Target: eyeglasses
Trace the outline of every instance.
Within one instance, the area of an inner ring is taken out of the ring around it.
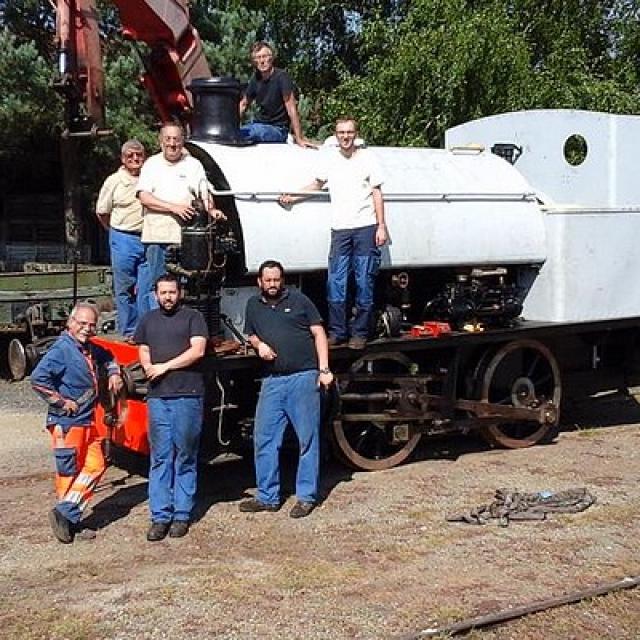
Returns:
[[[125,153],[125,158],[130,159],[130,158],[139,157],[144,157],[144,153],[142,152],[135,151],[132,151]]]
[[[80,320],[79,320],[72,316],[72,320],[82,327],[91,329],[95,330],[97,327],[97,323]]]

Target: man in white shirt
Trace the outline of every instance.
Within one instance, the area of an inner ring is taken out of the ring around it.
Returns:
[[[222,213],[215,208],[213,201],[208,192],[208,182],[203,165],[184,149],[184,132],[179,125],[167,124],[162,127],[159,137],[161,152],[149,158],[143,167],[139,178],[137,195],[144,208],[142,235],[148,272],[149,287],[146,298],[150,301],[153,287],[158,278],[165,273],[166,249],[171,244],[180,244],[182,223],[188,222],[196,213],[192,204],[195,196],[201,198],[212,217],[224,217]]]
[[[110,252],[114,283],[114,291],[119,331],[127,342],[131,340],[139,317],[144,311],[142,296],[137,294],[142,290],[146,292],[144,259],[144,247],[141,240],[143,222],[141,202],[136,197],[138,180],[145,157],[144,147],[138,140],[130,139],[123,144],[121,150],[121,167],[106,179],[100,191],[96,205],[96,213],[101,224],[109,233]]]
[[[352,349],[362,349],[366,344],[372,325],[374,285],[380,262],[380,248],[387,240],[383,199],[381,187],[383,180],[377,161],[371,151],[356,145],[358,130],[356,121],[352,118],[341,118],[336,121],[335,131],[338,147],[324,150],[314,181],[300,190],[307,191],[321,190],[327,184],[330,192],[332,216],[327,288],[329,315],[328,325],[330,346],[347,342]],[[353,318],[347,318],[347,287],[351,270],[355,277],[355,314]],[[286,205],[294,203],[306,197],[283,194],[279,201]]]

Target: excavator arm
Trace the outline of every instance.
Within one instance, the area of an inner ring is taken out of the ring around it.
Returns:
[[[162,120],[166,122],[177,118],[182,121],[188,120],[192,106],[190,94],[187,87],[194,78],[210,78],[211,73],[204,54],[201,41],[195,28],[191,25],[186,0],[112,0],[118,6],[124,35],[132,40],[146,43],[151,51],[143,59],[145,70],[142,76],[142,82],[150,95]]]
[[[149,53],[141,57],[144,68],[141,80],[152,99],[162,121],[178,120],[188,122],[191,109],[191,97],[187,88],[192,79],[211,76],[197,31],[190,23],[187,0],[113,0],[119,10],[123,34],[135,42],[144,42],[149,48]],[[104,78],[96,6],[95,0],[56,0],[56,33],[59,79],[56,85],[65,98],[67,132],[72,135],[94,133],[105,126]]]

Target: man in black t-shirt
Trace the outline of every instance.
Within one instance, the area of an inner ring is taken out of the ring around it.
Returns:
[[[260,265],[258,279],[260,294],[248,300],[245,318],[245,331],[253,348],[264,362],[265,372],[256,411],[254,436],[257,497],[242,502],[239,509],[244,512],[278,511],[281,504],[279,472],[279,454],[285,429],[290,420],[298,438],[300,451],[296,482],[296,502],[289,515],[294,518],[305,517],[311,513],[318,499],[320,416],[320,386],[329,386],[334,380],[328,365],[328,344],[321,317],[312,302],[302,293],[284,287],[284,269],[278,261],[269,260]]]
[[[149,504],[152,523],[147,533],[148,541],[160,541],[167,535],[176,538],[184,536],[188,531],[197,486],[197,456],[203,416],[204,378],[197,364],[204,354],[208,337],[207,325],[201,312],[181,306],[178,281],[172,274],[165,274],[156,281],[155,292],[159,307],[145,314],[137,327],[134,338],[139,347],[139,359],[149,382],[147,401],[149,417],[149,437],[151,464],[149,475]]]
[[[287,72],[273,66],[274,53],[270,45],[260,40],[251,47],[251,57],[255,71],[239,104],[239,112],[241,118],[251,103],[255,101],[259,112],[254,120],[241,128],[241,134],[257,142],[285,143],[291,127],[296,144],[303,147],[316,147],[303,134],[297,104],[296,89],[293,82]]]

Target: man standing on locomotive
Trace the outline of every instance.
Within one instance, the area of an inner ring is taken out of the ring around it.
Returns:
[[[48,403],[46,426],[51,434],[55,458],[57,506],[49,513],[49,520],[54,534],[61,543],[71,543],[78,532],[81,516],[106,468],[102,445],[103,438],[98,432],[94,415],[98,397],[98,375],[101,368],[106,369],[109,390],[117,394],[123,385],[119,367],[109,351],[89,341],[96,331],[98,312],[94,305],[87,303],[77,303],[72,311],[67,322],[67,329],[50,348],[31,374],[31,383],[34,391]]]
[[[316,148],[303,134],[297,103],[295,86],[287,72],[273,65],[274,53],[272,47],[264,41],[258,41],[251,46],[251,58],[255,71],[239,104],[240,119],[253,101],[257,102],[258,114],[255,120],[241,127],[241,134],[257,142],[268,143],[285,143],[287,138],[291,127],[295,141],[299,146]]]
[[[168,535],[174,538],[183,537],[188,532],[194,504],[197,484],[197,459],[203,416],[204,377],[197,364],[205,354],[208,332],[205,319],[199,311],[181,306],[179,283],[173,274],[164,274],[155,282],[155,292],[159,308],[151,311],[142,318],[135,334],[135,340],[139,347],[139,359],[150,385],[147,401],[149,416],[149,438],[151,463],[149,475],[149,505],[152,523],[147,533],[147,540],[153,542],[163,540]]]
[[[137,187],[137,195],[144,208],[143,216],[142,241],[145,246],[145,255],[148,271],[149,290],[147,292],[147,309],[155,305],[151,292],[151,287],[166,270],[165,264],[167,247],[171,244],[181,244],[181,224],[189,222],[196,212],[192,203],[196,196],[201,198],[210,215],[215,218],[223,218],[224,214],[215,208],[213,201],[208,192],[208,183],[205,171],[200,161],[190,155],[184,148],[184,133],[181,127],[175,124],[165,124],[161,129],[159,136],[161,152],[150,157],[143,165]]]
[[[380,248],[387,240],[383,195],[381,187],[383,178],[375,157],[370,150],[359,147],[356,143],[358,132],[357,122],[351,116],[336,120],[335,131],[338,148],[329,147],[323,150],[315,180],[300,191],[320,191],[328,182],[332,215],[327,287],[329,314],[329,345],[336,345],[348,341],[349,348],[362,349],[366,345],[373,319],[374,287],[380,261]],[[347,314],[347,288],[351,271],[355,277],[355,315],[351,320]],[[287,205],[303,200],[305,196],[293,196],[284,193],[279,200],[282,204]]]
[[[126,341],[130,341],[135,330],[138,318],[145,312],[143,299],[150,287],[150,283],[145,282],[145,250],[141,238],[143,224],[142,205],[136,196],[138,179],[145,157],[144,147],[138,140],[132,139],[123,143],[121,151],[121,167],[106,179],[100,191],[96,205],[96,213],[101,224],[109,233],[109,241],[117,317],[118,329]]]
[[[296,502],[290,512],[292,519],[309,516],[318,501],[320,418],[320,386],[328,387],[333,381],[333,375],[328,366],[328,344],[321,317],[312,302],[303,293],[284,287],[284,267],[278,262],[270,259],[260,266],[258,274],[259,294],[248,300],[245,317],[245,331],[253,348],[264,362],[264,376],[256,410],[254,436],[257,497],[241,502],[239,509],[243,512],[275,512],[281,507],[279,455],[285,430],[290,420],[298,438],[300,453],[296,481]]]

